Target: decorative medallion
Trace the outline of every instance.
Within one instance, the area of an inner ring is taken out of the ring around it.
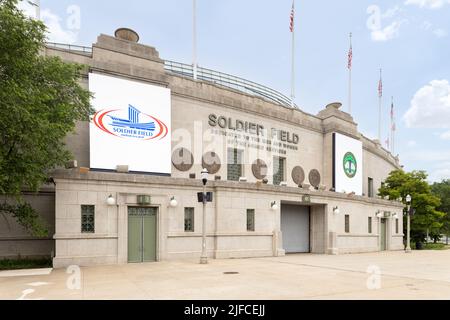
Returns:
[[[208,152],[203,155],[202,160],[202,166],[208,170],[209,174],[214,174],[218,172],[220,170],[221,166],[221,161],[218,155],[214,152]]]
[[[265,178],[266,178],[268,169],[267,165],[263,160],[259,159],[257,159],[252,165],[252,171],[255,178],[261,180]]]
[[[302,167],[300,166],[296,166],[292,171],[292,178],[295,184],[299,186],[302,185],[305,179],[305,173]]]
[[[357,172],[357,162],[355,157],[353,153],[349,152],[347,152],[344,157],[343,160],[343,168],[345,173],[347,177],[351,178],[355,177],[355,176]]]
[[[317,188],[320,186],[321,178],[319,171],[315,169],[314,169],[310,171],[309,175],[309,179],[310,183],[313,187]]]
[[[185,148],[178,148],[173,152],[172,157],[172,163],[175,168],[180,171],[184,172],[188,171],[192,168],[194,163],[194,159],[192,153],[188,150]]]

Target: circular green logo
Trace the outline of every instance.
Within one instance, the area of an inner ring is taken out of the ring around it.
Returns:
[[[343,167],[344,171],[347,176],[347,177],[351,178],[355,177],[355,176],[357,172],[357,162],[355,157],[353,153],[349,152],[347,152],[344,157],[343,160]]]

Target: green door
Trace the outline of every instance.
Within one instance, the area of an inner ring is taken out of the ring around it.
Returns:
[[[385,219],[381,219],[380,231],[381,243],[381,251],[386,251],[386,232],[387,220]]]
[[[129,207],[128,212],[128,262],[133,263],[156,261],[156,218],[157,210],[156,208],[134,207]]]

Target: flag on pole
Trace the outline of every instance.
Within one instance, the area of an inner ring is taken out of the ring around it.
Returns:
[[[295,10],[294,3],[293,1],[292,8],[290,18],[290,32],[294,32],[294,26],[295,14]]]
[[[378,89],[379,97],[381,98],[383,95],[383,86],[381,74],[381,70],[380,73],[380,77]]]
[[[392,127],[392,131],[396,131],[395,117],[394,110],[394,104],[392,100],[391,109],[391,119]]]
[[[352,44],[350,44],[350,47],[348,55],[348,69],[351,69],[352,67],[352,61],[353,55],[352,48]]]

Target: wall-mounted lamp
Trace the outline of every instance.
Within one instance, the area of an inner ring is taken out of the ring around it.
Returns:
[[[341,212],[340,211],[338,207],[338,206],[334,207],[333,208],[333,213],[337,215]]]
[[[171,198],[169,203],[170,207],[174,208],[178,206],[178,202],[174,196],[172,197]]]
[[[277,211],[279,208],[279,207],[276,201],[273,201],[271,204],[271,208],[273,211]]]
[[[113,198],[112,194],[110,194],[106,201],[106,202],[108,206],[112,206],[116,205],[116,201],[114,197]]]
[[[383,213],[379,210],[377,210],[376,215],[377,218],[382,218],[383,217]]]
[[[398,213],[394,213],[392,217],[395,219],[398,219]]]

